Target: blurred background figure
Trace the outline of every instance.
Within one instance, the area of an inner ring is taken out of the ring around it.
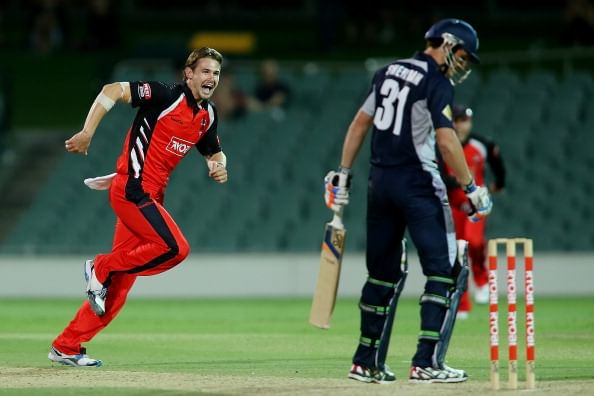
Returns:
[[[242,89],[237,86],[235,77],[232,69],[226,66],[224,72],[224,76],[220,81],[216,91],[213,96],[213,100],[216,104],[219,117],[223,119],[238,119],[246,114],[248,106],[248,98]]]
[[[82,48],[89,51],[96,50],[101,50],[117,48],[120,44],[120,30],[118,16],[115,10],[114,4],[108,0],[92,0],[87,4],[86,33],[81,44]]]
[[[60,0],[41,0],[34,2],[31,11],[31,27],[29,41],[30,46],[36,53],[43,54],[47,54],[63,47],[67,39],[68,30],[66,19],[64,13],[64,6]]]
[[[564,13],[565,24],[565,30],[563,34],[564,43],[571,45],[583,45],[585,46],[594,44],[594,6],[590,0],[568,0]]]
[[[469,241],[469,257],[475,288],[475,301],[480,304],[487,304],[489,295],[488,284],[488,273],[486,259],[486,227],[487,219],[477,222],[470,221],[468,214],[473,210],[461,187],[457,183],[451,170],[443,163],[445,171],[443,177],[448,189],[448,195],[456,230],[456,238]],[[452,111],[455,131],[462,144],[467,163],[475,181],[481,185],[486,185],[486,168],[489,167],[494,179],[489,188],[493,194],[502,191],[505,186],[505,179],[506,173],[499,147],[492,141],[473,133],[473,112],[471,108],[457,104]],[[471,304],[468,289],[464,294],[460,303],[458,314],[459,319],[466,319],[471,309]]]
[[[279,66],[277,61],[273,60],[265,60],[260,67],[260,79],[256,87],[254,94],[254,101],[252,101],[251,109],[256,111],[286,108],[289,104],[291,93],[291,89],[287,83],[280,78],[279,73]]]

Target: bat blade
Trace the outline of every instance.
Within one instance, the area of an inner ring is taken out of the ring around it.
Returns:
[[[331,222],[326,224],[320,259],[320,267],[312,304],[311,309],[309,323],[315,326],[324,329],[330,328],[330,322],[335,305],[340,276],[341,266],[345,243],[346,231],[342,225],[341,221],[336,222],[336,218]]]

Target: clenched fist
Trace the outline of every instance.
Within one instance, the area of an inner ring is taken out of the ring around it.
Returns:
[[[208,161],[209,175],[214,181],[221,184],[227,182],[228,178],[227,171],[224,164],[220,162],[214,161]]]

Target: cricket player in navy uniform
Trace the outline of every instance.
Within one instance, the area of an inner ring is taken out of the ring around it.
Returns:
[[[184,81],[177,84],[168,84],[160,82],[118,82],[105,85],[90,109],[82,130],[65,141],[65,149],[72,153],[86,154],[97,127],[105,115],[117,102],[130,103],[138,112],[125,138],[121,154],[117,161],[115,174],[85,180],[85,184],[94,189],[109,189],[109,201],[117,217],[111,253],[97,255],[85,263],[84,270],[87,283],[87,299],[80,308],[74,318],[53,342],[48,356],[51,361],[74,367],[97,367],[102,365],[102,361],[88,356],[82,344],[91,340],[115,318],[125,303],[128,293],[139,276],[151,276],[167,271],[182,262],[189,253],[190,247],[181,230],[164,206],[164,194],[170,175],[179,163],[193,147],[207,160],[209,175],[217,184],[227,182],[226,158],[221,148],[217,132],[217,116],[215,107],[209,100],[218,85],[223,57],[218,51],[205,47],[194,51],[188,57],[183,72]]]
[[[375,72],[368,96],[349,127],[345,140],[339,169],[328,173],[325,180],[327,206],[336,211],[348,203],[352,164],[368,132],[372,126],[371,163],[368,186],[366,266],[368,274],[359,305],[361,313],[360,340],[353,359],[349,378],[369,383],[391,383],[397,378],[379,357],[383,339],[389,338],[390,328],[386,328],[388,315],[395,311],[397,283],[404,277],[400,267],[402,249],[401,241],[407,227],[417,249],[426,281],[424,291],[420,299],[421,326],[416,353],[412,359],[409,381],[418,383],[461,382],[467,379],[465,371],[448,367],[445,363],[445,355],[455,322],[457,306],[468,276],[468,267],[463,264],[466,252],[458,248],[445,185],[440,175],[436,158],[436,146],[464,190],[472,208],[471,218],[478,220],[490,213],[492,205],[488,189],[476,185],[466,163],[463,151],[452,125],[453,86],[463,81],[470,72],[470,64],[479,62],[477,33],[468,23],[455,19],[447,19],[434,24],[426,33],[426,49],[410,58],[396,61]]]

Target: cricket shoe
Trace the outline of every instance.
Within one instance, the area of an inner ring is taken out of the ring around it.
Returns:
[[[396,378],[393,372],[391,372],[389,368],[385,366],[384,370],[373,369],[369,369],[359,365],[353,364],[349,373],[348,378],[356,380],[362,382],[367,383],[386,384],[390,384],[395,382]]]
[[[97,280],[94,268],[94,260],[86,260],[84,267],[84,273],[87,284],[86,291],[88,300],[92,309],[96,314],[97,316],[101,316],[105,314],[105,303],[107,292],[107,287],[105,287]]]
[[[489,301],[489,288],[488,284],[487,284],[480,287],[479,286],[475,292],[475,293],[474,297],[477,304],[487,304]]]
[[[416,366],[411,367],[409,382],[414,383],[457,383],[466,381],[468,377],[465,371],[449,367],[444,365],[442,369],[436,369],[432,367],[428,367],[424,368]]]
[[[48,359],[53,362],[59,363],[63,365],[75,367],[102,367],[102,361],[100,360],[90,358],[86,353],[86,348],[81,348],[80,353],[75,355],[68,355],[61,352],[52,346],[48,355]]]
[[[469,317],[469,311],[463,311],[459,310],[457,313],[456,318],[458,320],[467,320]]]

